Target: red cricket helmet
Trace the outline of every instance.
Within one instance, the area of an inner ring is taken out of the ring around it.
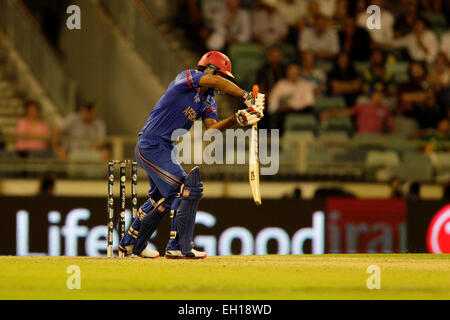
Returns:
[[[224,54],[220,52],[216,51],[210,51],[203,55],[201,59],[199,61],[197,66],[206,67],[210,64],[213,65],[217,68],[217,72],[221,73],[232,78],[234,78],[233,74],[231,73],[232,67],[231,60]]]

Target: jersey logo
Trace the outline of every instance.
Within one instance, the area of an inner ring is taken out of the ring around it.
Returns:
[[[187,118],[191,121],[195,121],[195,120],[197,116],[197,114],[194,109],[193,110],[190,106],[186,108],[183,112]]]
[[[195,103],[199,103],[201,101],[200,94],[198,91],[194,97],[194,101]]]

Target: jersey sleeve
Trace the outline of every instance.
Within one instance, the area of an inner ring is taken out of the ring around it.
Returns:
[[[213,119],[218,121],[218,107],[216,102],[212,96],[208,95],[204,102],[202,107],[202,111],[201,115],[203,120],[206,119]]]
[[[195,90],[199,89],[199,82],[200,80],[206,73],[192,69],[187,69],[189,70],[185,70],[178,74],[174,81],[175,81],[175,87],[179,90]]]

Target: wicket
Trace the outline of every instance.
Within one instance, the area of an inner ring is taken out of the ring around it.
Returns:
[[[120,183],[119,195],[120,203],[120,211],[118,227],[120,240],[125,234],[125,221],[126,199],[126,171],[127,165],[131,165],[131,204],[132,220],[133,222],[137,215],[137,166],[137,162],[133,160],[113,160],[108,162],[108,191],[107,214],[107,257],[113,257],[113,245],[114,215],[114,194],[113,189],[115,177],[114,169],[115,165],[119,165]],[[119,253],[119,257],[123,257],[123,254]]]

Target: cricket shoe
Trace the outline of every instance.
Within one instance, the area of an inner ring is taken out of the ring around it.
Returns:
[[[149,250],[151,249],[146,248],[139,254],[137,255],[133,253],[133,251],[134,245],[130,245],[126,246],[119,246],[118,249],[119,252],[124,254],[124,256],[138,257],[145,258],[158,258],[159,256],[159,252],[154,250]]]
[[[208,255],[204,252],[193,249],[192,249],[190,253],[187,255],[182,254],[181,250],[166,250],[165,254],[165,258],[170,259],[205,259]]]

